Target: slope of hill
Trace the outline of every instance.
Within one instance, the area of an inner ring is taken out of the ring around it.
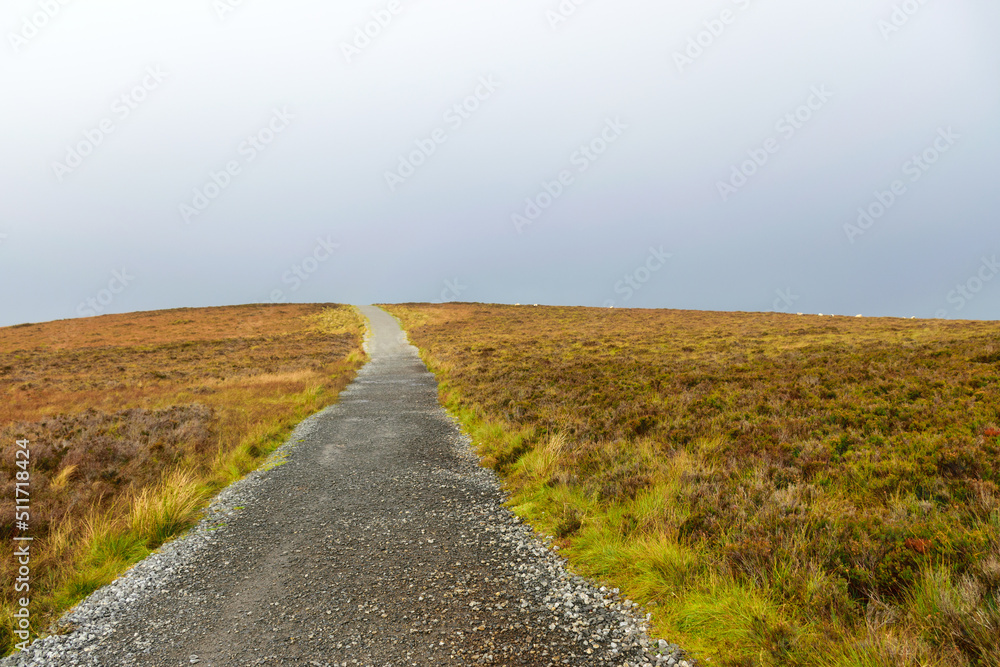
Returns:
[[[370,362],[344,391],[337,404],[302,421],[269,464],[233,484],[216,497],[202,522],[59,619],[69,631],[45,638],[1,663],[1,667],[158,667],[196,664],[210,667],[287,666],[556,667],[690,667],[681,648],[648,641],[647,624],[630,602],[568,574],[558,556],[504,507],[495,474],[484,469],[438,401],[437,384],[390,315],[375,308],[366,308]]]
[[[31,535],[31,594],[32,630],[41,630],[56,614],[100,586],[193,522],[204,502],[220,488],[257,466],[302,418],[332,403],[365,358],[360,346],[364,323],[352,308],[335,305],[258,305],[236,307],[159,311],[0,328],[0,510],[0,581],[13,582],[17,563],[12,554],[12,535]],[[30,530],[18,531],[14,509],[18,440],[27,440],[30,453]],[[19,639],[12,634],[14,602],[22,596],[5,584],[0,602],[0,654],[8,652]]]
[[[504,475],[516,511],[559,540],[577,571],[608,581],[648,606],[660,633],[723,665],[988,666],[1000,665],[1000,427],[1000,323],[662,311],[408,304],[390,306],[441,381],[442,399],[470,431],[486,463]]]

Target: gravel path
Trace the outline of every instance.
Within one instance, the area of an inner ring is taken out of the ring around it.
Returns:
[[[372,327],[371,359],[336,405],[306,420],[266,466],[221,493],[200,524],[79,605],[60,620],[63,633],[35,642],[27,651],[2,661],[2,666],[47,665],[314,665],[318,666],[569,665],[687,665],[679,648],[646,638],[646,624],[633,605],[566,572],[560,559],[501,504],[503,498],[493,473],[478,466],[468,442],[438,404],[436,382],[393,318],[377,308],[362,308]]]

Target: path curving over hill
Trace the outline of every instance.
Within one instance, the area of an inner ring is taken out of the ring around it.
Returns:
[[[643,624],[625,604],[564,572],[561,561],[501,505],[502,497],[492,473],[479,467],[464,438],[437,402],[437,384],[393,318],[378,308],[362,308],[371,323],[370,361],[335,405],[302,423],[278,457],[284,464],[265,467],[222,493],[200,525],[92,596],[62,619],[65,633],[36,642],[28,651],[4,660],[3,665],[368,665],[609,665],[676,664],[679,658],[649,654]]]

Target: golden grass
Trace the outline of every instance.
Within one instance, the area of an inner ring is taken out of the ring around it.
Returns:
[[[32,630],[38,633],[59,613],[192,524],[207,500],[219,489],[256,467],[304,417],[332,403],[365,358],[360,346],[364,322],[350,307],[323,304],[181,309],[0,328],[0,399],[6,407],[0,421],[0,467],[5,481],[0,492],[0,577],[12,582],[14,440],[31,440]],[[0,601],[0,654],[11,650],[12,586],[5,586]]]
[[[996,667],[1000,639],[1000,323],[699,312],[409,304],[390,306],[441,381],[442,400],[472,434],[485,463],[504,476],[513,508],[541,531],[555,536],[577,571],[607,581],[650,608],[657,632],[726,667],[805,665],[827,667],[948,665],[962,667]]]

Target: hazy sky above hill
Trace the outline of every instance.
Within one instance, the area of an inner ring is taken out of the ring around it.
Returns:
[[[405,0],[331,3],[314,0],[164,0],[157,2],[9,0],[0,11],[0,180],[0,325],[136,310],[286,300],[360,303],[445,300],[1000,319],[1000,40],[1000,5],[969,0],[900,0],[655,2],[651,0]]]

